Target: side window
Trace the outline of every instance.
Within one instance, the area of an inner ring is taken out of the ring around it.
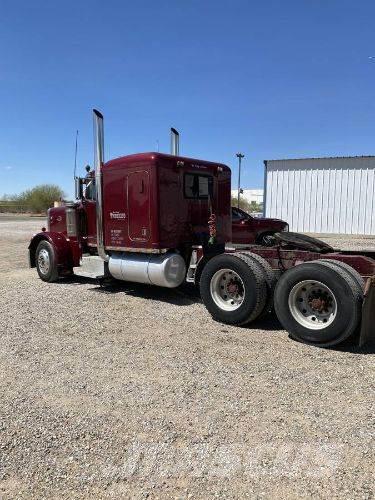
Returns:
[[[212,191],[213,180],[211,176],[206,175],[194,174],[187,173],[184,177],[184,194],[186,198],[201,199],[207,199],[209,195]]]
[[[87,184],[85,192],[85,198],[90,200],[94,200],[96,199],[96,195],[95,180],[93,179]]]
[[[232,208],[232,220],[240,220],[242,218],[238,210],[233,207]]]
[[[199,198],[204,197],[204,198],[208,197],[209,191],[209,179],[208,177],[198,176],[199,182]]]

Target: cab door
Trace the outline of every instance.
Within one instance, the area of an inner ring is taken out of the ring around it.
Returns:
[[[95,178],[91,178],[91,180],[88,180],[86,185],[85,194],[83,198],[84,218],[84,224],[83,222],[84,230],[83,239],[86,240],[87,245],[91,247],[96,247],[97,243],[96,212],[96,193]]]
[[[127,192],[128,214],[128,236],[131,241],[146,242],[150,239],[150,186],[149,173],[146,171],[137,171],[130,173],[127,177]]]

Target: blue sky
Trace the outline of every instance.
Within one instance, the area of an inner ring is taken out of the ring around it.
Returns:
[[[78,164],[82,173],[84,164],[93,162],[91,109],[95,106],[105,114],[106,159],[137,152],[156,150],[158,140],[162,151],[169,151],[169,129],[172,125],[181,131],[181,151],[183,155],[223,162],[232,167],[234,186],[237,182],[236,151],[245,153],[242,187],[263,187],[263,160],[271,158],[375,154],[375,57],[374,23],[375,19],[375,2],[368,0],[227,0],[168,0],[46,1],[0,0],[1,11],[0,22],[0,194],[17,192],[40,183],[51,182],[61,185],[68,196],[72,194],[75,132],[79,128]]]

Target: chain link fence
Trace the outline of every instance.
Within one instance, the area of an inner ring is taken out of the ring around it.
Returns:
[[[30,207],[17,201],[0,200],[0,213],[31,213],[32,211]]]

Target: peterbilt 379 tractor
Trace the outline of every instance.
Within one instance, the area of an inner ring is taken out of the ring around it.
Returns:
[[[199,286],[202,301],[215,321],[233,325],[246,325],[264,316],[274,309],[282,325],[295,340],[323,347],[336,345],[351,337],[359,338],[362,344],[373,334],[375,316],[373,307],[375,264],[375,253],[355,253],[335,250],[321,241],[293,233],[283,232],[275,234],[272,246],[256,244],[238,248],[232,242],[231,196],[231,170],[224,164],[179,156],[178,135],[172,128],[172,155],[153,152],[130,155],[104,162],[103,115],[94,109],[95,171],[88,171],[85,177],[75,179],[76,200],[48,210],[48,227],[32,237],[29,247],[30,266],[36,268],[41,279],[49,283],[73,274],[102,281],[113,279],[171,288],[178,287],[186,281]]]

